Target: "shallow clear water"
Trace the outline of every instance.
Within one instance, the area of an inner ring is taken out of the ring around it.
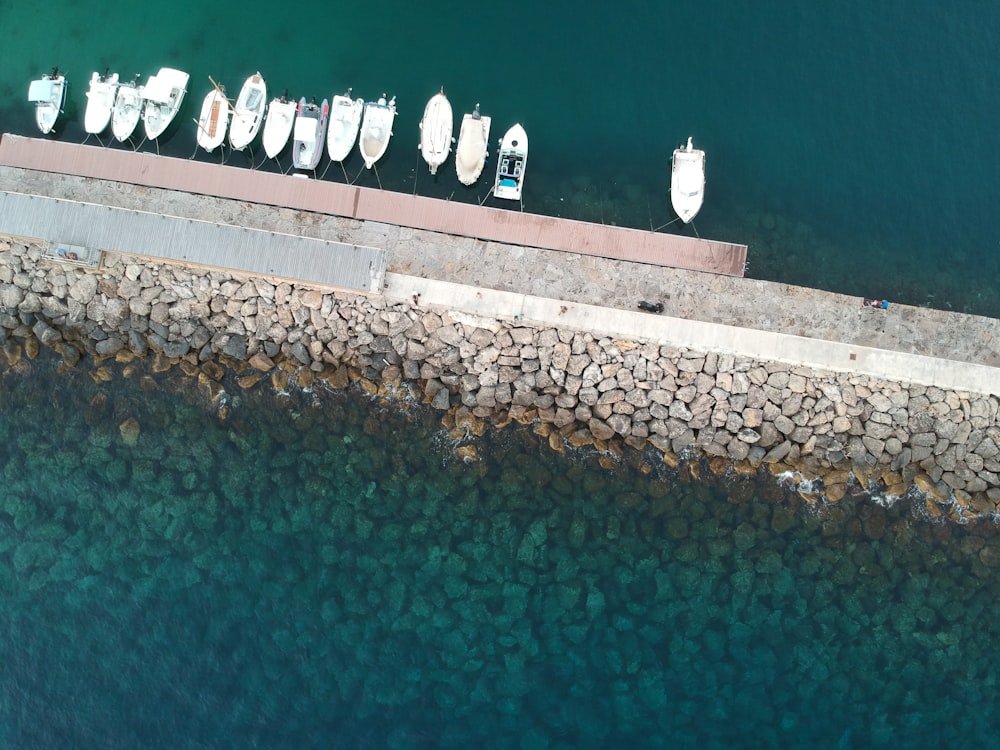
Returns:
[[[458,117],[478,103],[494,118],[493,139],[518,120],[527,126],[531,147],[524,197],[526,210],[644,227],[665,225],[673,218],[667,193],[670,151],[690,134],[708,153],[706,204],[694,227],[703,236],[750,243],[750,275],[861,295],[1000,316],[994,280],[1000,271],[993,205],[1000,188],[1000,134],[995,125],[999,6],[966,3],[946,7],[929,0],[834,4],[781,0],[763,8],[743,2],[631,2],[627,7],[559,2],[440,8],[392,0],[373,8],[367,3],[301,3],[287,9],[259,0],[214,3],[177,2],[164,14],[135,2],[52,2],[40,4],[6,2],[0,5],[0,27],[10,31],[0,57],[0,130],[32,134],[35,128],[25,93],[30,80],[57,63],[74,83],[61,138],[80,141],[89,72],[109,66],[126,77],[170,65],[191,72],[190,92],[178,125],[168,131],[161,150],[182,157],[195,152],[193,118],[213,76],[235,94],[247,74],[261,69],[273,92],[321,99],[353,86],[356,95],[372,99],[384,92],[398,96],[399,112],[390,151],[378,167],[382,184],[390,189],[468,201],[484,198],[496,163],[489,162],[482,184],[466,190],[455,179],[450,161],[434,180],[418,158],[418,124],[425,102],[443,84]],[[355,155],[347,164],[348,177],[370,187],[379,184]],[[335,165],[326,179],[346,179]]]
[[[971,746],[988,743],[999,727],[992,707],[1000,661],[992,644],[1000,633],[999,545],[994,528],[930,524],[904,504],[886,510],[870,502],[811,510],[770,483],[731,479],[691,483],[638,456],[607,472],[592,454],[554,455],[528,431],[489,432],[476,442],[483,460],[469,465],[453,458],[454,442],[421,407],[390,408],[355,391],[276,394],[266,382],[247,392],[229,382],[228,416],[222,420],[187,378],[108,369],[111,380],[98,384],[84,371],[60,376],[44,355],[0,379],[0,585],[5,601],[0,624],[0,736],[7,747],[243,747],[542,748],[792,746]],[[130,447],[120,426],[132,417],[139,425],[138,440]]]

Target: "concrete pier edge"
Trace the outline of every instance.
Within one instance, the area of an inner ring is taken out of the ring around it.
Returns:
[[[581,304],[569,301],[488,289],[387,272],[385,295],[391,301],[411,301],[417,293],[420,303],[477,316],[483,319],[504,318],[524,323],[567,328],[601,336],[652,341],[688,348],[705,353],[724,353],[829,371],[858,373],[896,381],[989,395],[1000,395],[1000,368],[784,334],[647,313]]]

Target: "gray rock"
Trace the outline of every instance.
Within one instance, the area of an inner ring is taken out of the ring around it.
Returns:
[[[447,388],[441,388],[434,396],[431,402],[432,408],[442,411],[447,411],[450,407],[450,395]]]
[[[171,358],[180,358],[186,355],[190,350],[190,343],[185,339],[178,339],[180,340],[166,342],[162,350],[164,355]]]
[[[69,295],[78,302],[85,305],[89,303],[94,297],[97,291],[98,283],[96,275],[86,273],[73,284],[69,288]]]
[[[223,348],[223,354],[241,362],[247,358],[248,348],[247,336],[240,334],[234,334],[229,337]]]
[[[110,336],[104,340],[97,342],[95,346],[95,351],[102,356],[112,356],[121,350],[125,347],[125,343],[119,336]]]
[[[148,344],[146,339],[139,330],[132,328],[127,332],[128,342],[128,348],[135,354],[139,356],[144,356],[148,350]]]

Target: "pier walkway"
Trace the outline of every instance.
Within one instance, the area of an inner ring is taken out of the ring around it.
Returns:
[[[400,226],[389,222],[364,220],[76,176],[0,165],[0,189],[141,210],[153,206],[164,214],[386,249],[386,297],[405,300],[420,291],[422,303],[445,307],[481,317],[518,316],[526,320],[617,337],[653,339],[704,351],[722,351],[756,358],[1000,395],[1000,319],[893,304],[886,311],[862,307],[860,298],[777,283],[538,248],[516,246]],[[662,316],[636,312],[637,300],[659,301],[665,306]],[[4,234],[5,217],[0,214],[0,234]]]
[[[336,183],[125,150],[4,134],[0,143],[0,165],[100,179],[206,195],[377,222],[512,245],[566,251],[605,258],[737,276],[744,275],[748,246],[629,228],[601,225]]]

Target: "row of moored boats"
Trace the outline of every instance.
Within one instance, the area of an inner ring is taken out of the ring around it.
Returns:
[[[242,150],[250,146],[260,133],[266,156],[276,159],[292,140],[293,167],[300,170],[313,171],[321,159],[324,145],[331,161],[343,162],[357,144],[366,168],[372,168],[387,150],[396,114],[395,97],[366,101],[351,96],[351,90],[323,101],[289,100],[287,92],[268,101],[266,84],[259,71],[247,78],[234,102],[227,97],[225,88],[210,79],[212,87],[203,100],[197,123],[197,144],[209,152],[222,146],[228,134],[231,149]],[[86,133],[100,136],[109,126],[119,143],[131,139],[141,119],[147,139],[159,138],[178,114],[187,91],[190,75],[174,68],[162,68],[140,86],[138,76],[132,81],[121,81],[117,73],[91,74],[84,124]],[[454,143],[456,172],[461,184],[472,185],[480,178],[488,156],[491,117],[480,113],[479,104],[463,117],[457,142],[453,137],[453,109],[442,89],[428,101],[420,125],[420,151],[432,175],[446,162]],[[705,176],[705,154],[688,139],[686,146],[674,150],[671,177],[671,201],[679,217],[688,224],[702,205]],[[509,128],[500,143],[496,177],[492,191],[497,198],[520,200],[528,152],[527,133],[519,123]],[[65,104],[67,88],[65,77],[56,69],[30,84],[28,99],[35,104],[36,122],[43,135],[51,132]]]

